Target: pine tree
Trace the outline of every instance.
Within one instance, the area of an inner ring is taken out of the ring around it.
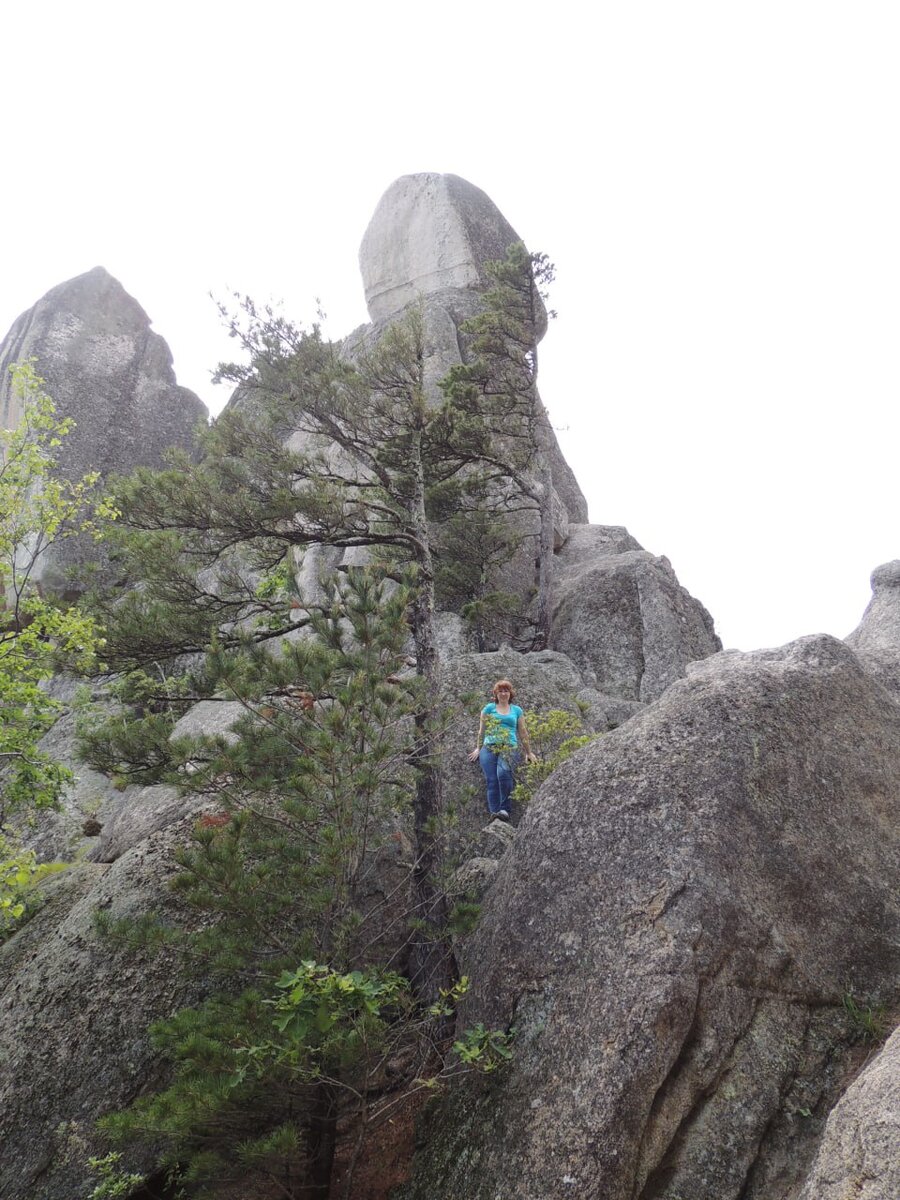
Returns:
[[[210,649],[205,676],[218,695],[239,702],[244,713],[227,734],[177,740],[167,776],[204,807],[191,842],[179,851],[175,885],[189,908],[204,915],[196,931],[187,935],[144,924],[101,922],[108,935],[144,941],[164,938],[181,950],[187,968],[207,979],[212,992],[206,1001],[153,1026],[153,1044],[175,1069],[171,1085],[101,1123],[113,1139],[163,1144],[162,1167],[179,1168],[182,1180],[201,1196],[228,1182],[268,1181],[293,1200],[329,1195],[339,1119],[344,1118],[360,1130],[386,1116],[417,1075],[438,1070],[446,1049],[430,1041],[438,1018],[449,1020],[462,987],[447,989],[436,1009],[418,1005],[407,980],[403,932],[417,908],[405,905],[402,881],[384,898],[369,883],[376,861],[400,838],[411,791],[421,680],[406,668],[408,586],[389,584],[379,567],[356,568],[326,584],[322,611],[313,614],[306,637],[281,642]],[[462,1039],[458,1060],[489,1070],[507,1054],[503,1034],[475,1029]],[[406,1064],[403,1073],[385,1071],[388,1059]]]
[[[211,913],[209,929],[186,941],[185,950],[228,988],[155,1030],[157,1045],[177,1063],[172,1088],[110,1123],[127,1136],[144,1127],[166,1135],[173,1160],[189,1161],[196,1180],[246,1168],[279,1180],[287,1195],[325,1196],[342,1096],[371,1094],[385,1050],[409,1040],[409,1006],[414,1001],[428,1037],[447,1038],[457,972],[447,942],[448,904],[440,881],[439,663],[434,626],[438,555],[462,515],[483,524],[485,552],[465,586],[473,603],[493,603],[489,577],[510,547],[499,513],[518,503],[533,412],[523,411],[498,440],[493,390],[487,386],[448,390],[442,403],[425,394],[423,317],[415,311],[352,364],[322,338],[248,302],[231,326],[250,362],[221,368],[220,376],[238,384],[238,398],[206,434],[198,461],[176,454],[166,472],[141,471],[116,486],[122,516],[115,534],[123,578],[141,586],[96,602],[107,624],[109,666],[127,673],[119,698],[141,714],[130,726],[118,720],[89,731],[84,743],[95,764],[134,780],[173,779],[209,805],[181,859],[179,886],[191,904]],[[402,916],[416,930],[406,970],[410,990],[385,973],[359,886],[372,852],[404,804],[413,810],[412,901]],[[302,1044],[290,1046],[272,1033],[272,986],[292,976],[290,996],[320,996],[324,1023],[331,1021],[323,992],[379,993],[378,1010],[348,1007],[325,1029],[304,1028]],[[246,713],[230,738],[171,740],[171,727],[187,703],[206,696],[239,701]],[[313,598],[296,593],[294,556],[314,547],[368,550],[371,569],[340,571]],[[465,1049],[473,1059],[503,1043],[483,1030]],[[405,631],[413,640],[415,671],[407,670]]]
[[[474,361],[453,368],[442,385],[452,404],[479,407],[496,432],[493,446],[494,464],[519,495],[539,513],[539,576],[533,648],[549,647],[552,626],[554,530],[551,458],[551,429],[537,390],[538,342],[544,327],[546,290],[556,271],[545,254],[528,252],[521,242],[510,246],[504,259],[485,265],[493,286],[484,294],[484,310],[462,326],[470,340]]]
[[[277,1178],[288,1196],[327,1196],[339,1112],[380,1086],[375,1079],[389,1027],[394,1037],[410,1037],[401,1020],[410,1011],[402,977],[380,965],[402,945],[406,918],[401,893],[392,905],[372,901],[366,882],[376,857],[396,834],[412,788],[413,717],[421,684],[405,667],[407,587],[388,586],[378,568],[362,568],[327,584],[324,602],[304,638],[259,644],[248,635],[237,648],[212,647],[205,663],[206,679],[217,695],[239,702],[243,713],[227,736],[200,736],[176,741],[167,776],[204,807],[191,842],[179,851],[176,885],[188,907],[207,915],[197,931],[178,940],[188,965],[207,979],[213,993],[205,1003],[156,1024],[153,1041],[176,1068],[172,1086],[105,1122],[111,1134],[165,1139],[167,1164],[180,1163],[197,1186],[226,1178]],[[306,1029],[279,1024],[272,994],[279,979],[302,977],[322,1014]],[[125,926],[106,932],[132,937],[158,932]]]
[[[525,599],[503,589],[499,582],[503,570],[516,555],[522,540],[512,527],[508,513],[499,516],[485,507],[463,512],[456,512],[438,525],[435,536],[437,544],[436,596],[440,609],[459,612],[472,634],[479,653],[494,648],[502,641],[521,642],[529,625],[524,612]]]
[[[498,473],[491,456],[491,427],[478,404],[433,403],[425,392],[422,316],[416,311],[386,332],[376,347],[351,364],[314,329],[306,331],[247,302],[231,329],[251,357],[248,365],[222,367],[219,375],[238,384],[241,397],[208,432],[199,464],[180,454],[166,472],[139,471],[118,490],[123,575],[144,580],[144,586],[100,606],[108,625],[108,661],[112,667],[130,669],[202,650],[214,633],[224,650],[237,645],[251,622],[256,641],[279,637],[295,623],[311,623],[317,608],[301,597],[294,612],[279,607],[258,585],[260,577],[283,567],[287,553],[311,547],[366,548],[411,581],[407,618],[415,649],[415,668],[422,685],[415,715],[413,827],[416,847],[414,881],[422,934],[413,978],[418,995],[431,999],[453,984],[453,964],[445,943],[446,902],[440,885],[437,829],[442,809],[437,711],[440,677],[435,630],[435,562],[428,496],[455,488],[461,505],[486,485],[484,475]]]

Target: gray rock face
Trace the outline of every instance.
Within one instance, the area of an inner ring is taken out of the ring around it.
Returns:
[[[900,902],[900,712],[841,642],[817,636],[775,651],[721,654],[695,665],[653,705],[610,734],[579,751],[541,789],[496,873],[460,968],[474,981],[463,1023],[517,1029],[515,1060],[500,1077],[463,1087],[423,1130],[426,1147],[404,1200],[445,1195],[461,1200],[575,1198],[579,1200],[782,1200],[797,1196],[840,1082],[851,1037],[842,1000],[845,991],[891,1003],[896,999]]]
[[[202,810],[203,804],[192,803],[171,786],[127,786],[119,789],[110,779],[80,762],[76,753],[76,717],[71,706],[78,684],[68,677],[58,677],[50,682],[48,691],[66,706],[58,721],[39,743],[41,750],[73,769],[75,780],[67,789],[59,812],[45,812],[35,827],[21,830],[22,841],[44,861],[69,861],[84,854],[93,862],[111,863],[155,832]],[[233,724],[244,711],[236,701],[209,701],[196,703],[174,726],[172,737],[228,734]],[[93,697],[102,700],[102,690]]]
[[[801,1200],[895,1200],[900,1194],[900,1031],[899,1029],[843,1096],[829,1117],[823,1140],[808,1180],[801,1195]]]
[[[552,641],[554,648],[568,655],[580,668],[586,680],[604,692],[627,701],[651,702],[660,696],[672,682],[684,675],[687,664],[722,650],[707,610],[680,585],[667,559],[650,555],[621,527],[584,525],[571,527],[568,540],[558,555]]]
[[[866,667],[891,692],[895,699],[900,700],[900,559],[876,567],[871,576],[873,595],[858,628],[845,639]]]
[[[398,177],[383,195],[365,233],[360,250],[360,264],[367,305],[373,322],[395,316],[420,296],[427,296],[447,290],[477,290],[488,283],[483,268],[485,263],[503,259],[509,246],[521,239],[486,193],[465,180],[452,174],[422,173]]]
[[[34,826],[26,825],[18,831],[22,840],[43,861],[71,861],[96,844],[96,836],[85,837],[83,831],[88,821],[102,827],[122,804],[124,793],[118,790],[109,778],[77,761],[75,753],[76,719],[72,704],[80,683],[69,677],[59,676],[49,682],[46,691],[64,706],[60,717],[39,743],[40,750],[68,767],[74,772],[74,781],[66,790],[60,812],[44,811]],[[127,792],[138,792],[139,788],[127,788]]]
[[[171,955],[135,954],[101,937],[92,924],[98,908],[117,918],[155,912],[165,919],[181,920],[166,884],[173,870],[171,847],[188,835],[186,827],[175,824],[110,865],[84,864],[47,884],[48,904],[0,948],[0,1142],[0,1195],[5,1200],[66,1200],[88,1194],[96,1179],[86,1164],[89,1156],[107,1152],[94,1123],[101,1114],[127,1106],[143,1089],[163,1083],[163,1067],[149,1042],[148,1025],[199,997],[198,983],[173,968]]]
[[[8,366],[32,356],[61,417],[71,417],[76,425],[60,449],[59,470],[63,476],[75,480],[89,471],[126,473],[138,465],[161,466],[164,450],[174,446],[192,448],[196,424],[207,419],[207,408],[194,393],[177,385],[170,352],[163,338],[151,330],[149,316],[112,276],[99,267],[55,287],[16,320],[0,347],[0,415],[6,428],[15,425],[19,414],[10,389]],[[80,537],[54,548],[41,576],[49,586],[60,588],[64,568],[94,559],[95,545]]]
[[[469,896],[480,900],[489,886],[497,870],[500,860],[515,838],[515,830],[511,824],[494,818],[484,828],[471,848],[473,852],[454,872],[448,884],[449,896]]]

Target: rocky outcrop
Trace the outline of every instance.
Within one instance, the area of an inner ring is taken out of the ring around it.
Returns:
[[[871,576],[873,595],[860,624],[846,639],[864,665],[891,693],[895,699],[900,700],[900,559],[876,567]]]
[[[487,1200],[501,1194],[532,1200],[561,1196],[594,1200],[786,1200],[800,1189],[846,1065],[845,1051],[853,1035],[842,1000],[847,991],[891,1004],[897,987],[900,862],[900,712],[841,642],[816,636],[775,651],[721,654],[695,665],[656,702],[623,726],[579,751],[543,786],[495,875],[461,966],[474,982],[464,1022],[517,1030],[515,1058],[504,1076],[461,1089],[422,1131],[427,1144],[404,1200],[451,1194],[458,1200]]]
[[[201,809],[193,809],[174,786],[122,785],[79,761],[77,751],[77,715],[76,694],[80,685],[69,677],[57,677],[49,683],[48,691],[63,707],[61,716],[39,743],[40,750],[73,769],[74,779],[66,789],[60,810],[43,813],[39,822],[20,831],[23,841],[44,861],[67,861],[87,855],[92,861],[110,863],[154,833]],[[209,701],[194,704],[173,728],[172,737],[228,735],[232,725],[244,711],[236,701]],[[91,701],[101,706],[109,701],[101,687],[94,692]]]
[[[624,528],[593,525],[570,526],[568,539],[556,557],[552,645],[575,661],[586,682],[624,701],[654,701],[677,679],[683,676],[689,662],[706,657],[722,649],[709,614],[679,583],[668,560],[646,552]]]
[[[130,786],[119,793],[97,813],[101,827],[89,851],[90,860],[101,862],[113,862],[129,850],[139,845],[152,834],[188,816],[198,816],[205,804],[195,798],[193,802],[171,785],[153,785],[144,787]],[[171,737],[210,737],[235,738],[231,727],[246,712],[238,702],[223,700],[206,700],[193,705],[173,728]]]
[[[16,320],[0,347],[0,416],[7,429],[18,421],[17,400],[11,393],[8,366],[32,357],[60,416],[72,418],[76,424],[59,451],[59,471],[65,478],[80,479],[87,471],[126,473],[140,465],[162,467],[164,451],[174,446],[191,449],[197,424],[207,419],[207,408],[193,392],[177,385],[168,345],[152,328],[149,317],[118,281],[100,266],[54,288]],[[56,589],[63,587],[65,569],[95,559],[96,547],[87,539],[76,538],[55,547],[42,567],[44,583]]]
[[[198,998],[202,985],[177,968],[170,953],[136,952],[100,935],[94,924],[97,909],[114,918],[137,917],[148,912],[180,924],[181,917],[167,884],[173,869],[171,849],[189,835],[186,821],[153,835],[112,865],[82,864],[46,885],[48,903],[0,949],[0,1145],[0,1196],[5,1200],[66,1200],[88,1194],[96,1179],[87,1164],[88,1156],[107,1152],[94,1123],[101,1114],[127,1106],[142,1090],[162,1085],[164,1066],[150,1044],[148,1025]]]
[[[574,660],[587,685],[623,702],[650,702],[683,673],[687,663],[722,649],[708,614],[679,584],[667,560],[648,555],[624,529],[588,525],[585,500],[548,424],[547,431],[555,493],[556,605],[552,646]],[[484,191],[455,176],[428,173],[396,179],[381,199],[360,246],[360,264],[372,325],[357,331],[347,342],[348,352],[377,340],[386,325],[397,318],[414,302],[422,303],[426,332],[426,368],[431,387],[467,355],[463,323],[480,310],[482,291],[491,283],[484,264],[501,259],[518,236]],[[534,592],[536,519],[521,528],[528,536],[524,547],[506,572],[502,587],[526,599]]]
[[[521,239],[486,193],[462,178],[452,174],[423,173],[399,177],[381,197],[360,246],[360,266],[367,305],[373,322],[395,316],[417,299],[450,290],[482,290],[491,283],[484,270],[485,263],[504,259],[508,247]]]
[[[468,846],[469,855],[453,873],[448,882],[447,890],[450,897],[481,899],[493,880],[501,859],[514,840],[516,830],[510,823],[494,818],[481,831],[477,839]],[[457,949],[460,942],[457,938]]]
[[[829,1117],[823,1140],[800,1200],[895,1200],[900,1194],[900,1030],[898,1030],[846,1092]]]
[[[73,771],[74,779],[65,789],[62,808],[57,812],[44,810],[38,822],[24,824],[19,831],[24,842],[37,853],[41,861],[69,861],[87,851],[95,844],[96,835],[110,816],[122,804],[124,794],[111,779],[78,761],[76,756],[77,694],[84,684],[69,677],[57,676],[46,685],[46,690],[62,706],[60,715],[51,729],[40,741],[39,749],[54,760],[65,764]],[[94,692],[94,701],[102,700],[102,691]],[[125,790],[135,794],[143,789],[132,787]]]
[[[376,339],[385,326],[396,320],[413,303],[422,302],[426,336],[426,377],[433,390],[453,365],[465,360],[465,338],[460,327],[481,308],[480,294],[489,283],[484,264],[503,259],[509,246],[522,240],[485,192],[455,175],[423,173],[399,177],[384,193],[366,231],[360,249],[360,265],[367,302],[373,325],[356,331],[347,342],[350,349]],[[553,429],[547,423],[546,434],[550,448],[553,483],[567,520],[587,522],[587,506],[575,477],[559,449]],[[538,332],[543,336],[546,320]]]
[[[485,894],[485,924],[459,946],[475,984],[472,1018],[520,1025],[520,1052],[493,1100],[474,1089],[461,1127],[448,1120],[421,1175],[431,1195],[481,1196],[494,1196],[515,1180],[515,1197],[607,1194],[583,1190],[627,1162],[644,1164],[653,1186],[639,1200],[661,1199],[663,1173],[694,1159],[696,1122],[744,1145],[725,1118],[724,1076],[750,1096],[754,1071],[765,1085],[740,1111],[773,1145],[783,1136],[778,1097],[817,1108],[809,1077],[818,1069],[823,1097],[834,1072],[825,1035],[841,1040],[841,1012],[829,988],[848,964],[836,953],[827,980],[805,978],[814,949],[833,949],[825,934],[806,952],[801,916],[768,921],[776,874],[811,870],[812,850],[803,842],[807,783],[817,805],[842,804],[858,784],[871,808],[888,804],[881,780],[889,771],[875,731],[844,773],[816,761],[826,736],[811,720],[798,678],[809,676],[828,699],[827,680],[841,676],[854,730],[865,706],[878,685],[851,670],[852,655],[833,665],[763,659],[742,674],[741,657],[713,659],[687,682],[674,683],[692,661],[719,649],[707,613],[680,588],[666,560],[649,555],[622,529],[587,525],[584,497],[557,448],[552,454],[558,551],[556,643],[541,654],[474,653],[458,616],[438,614],[445,672],[443,770],[447,803],[459,817],[454,847],[458,894]],[[80,766],[69,808],[35,843],[45,857],[73,857],[74,842],[88,859],[49,884],[48,903],[0,949],[0,1196],[5,1200],[57,1200],[88,1192],[85,1160],[99,1149],[93,1121],[161,1082],[162,1068],[150,1049],[147,1025],[200,995],[203,984],[183,976],[175,960],[128,953],[96,934],[93,911],[184,919],[169,889],[174,847],[186,841],[200,808],[169,786],[117,788]],[[159,464],[165,445],[187,445],[203,406],[175,383],[170,356],[138,305],[100,269],[56,289],[16,323],[2,353],[9,359],[35,354],[60,411],[78,421],[61,466],[70,475]],[[346,352],[372,341],[410,303],[422,296],[431,385],[466,354],[462,323],[479,309],[485,262],[501,257],[516,234],[483,193],[453,176],[407,176],[387,191],[363,243],[362,268],[374,322],[348,339]],[[466,758],[493,681],[510,677],[527,712],[575,708],[598,735],[621,725],[554,776],[519,830],[484,825],[483,776]],[[414,852],[399,816],[373,852],[367,886],[387,959],[401,964],[407,935],[405,893]],[[211,700],[193,707],[174,732],[227,734],[238,709]],[[845,925],[880,862],[849,856],[853,879],[833,898]],[[296,567],[306,590],[359,552],[313,551]],[[73,720],[68,713],[49,735],[44,748],[72,762]],[[535,584],[533,546],[521,555],[516,586],[526,598]],[[860,988],[879,984],[863,948],[854,959]],[[441,1141],[463,1149],[456,1166],[437,1173]],[[799,768],[790,757],[808,733],[811,757]],[[782,837],[770,862],[761,854],[776,827]],[[827,833],[828,820],[816,810],[813,830]],[[71,684],[57,680],[59,698],[71,700]]]

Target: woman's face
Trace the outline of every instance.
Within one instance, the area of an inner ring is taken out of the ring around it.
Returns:
[[[496,689],[496,697],[499,702],[508,702],[510,697],[511,689],[507,686],[501,686]]]

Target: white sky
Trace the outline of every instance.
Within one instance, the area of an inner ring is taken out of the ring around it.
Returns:
[[[870,569],[900,555],[897,492],[900,281],[900,7],[895,2],[627,0],[582,4],[456,0],[454,4],[169,0],[146,3],[5,3],[0,18],[2,116],[0,332],[53,285],[102,263],[140,301],[173,350],[178,378],[217,410],[227,397],[208,383],[215,361],[232,353],[207,294],[239,289],[307,318],[321,296],[335,338],[367,319],[356,260],[358,244],[380,195],[397,175],[424,170],[455,172],[486,190],[532,249],[548,251],[559,269],[551,301],[560,313],[542,346],[541,391],[597,523],[624,524],[648,550],[669,556],[682,582],[710,609],[725,644],[749,649],[824,630],[844,637],[868,603]]]

